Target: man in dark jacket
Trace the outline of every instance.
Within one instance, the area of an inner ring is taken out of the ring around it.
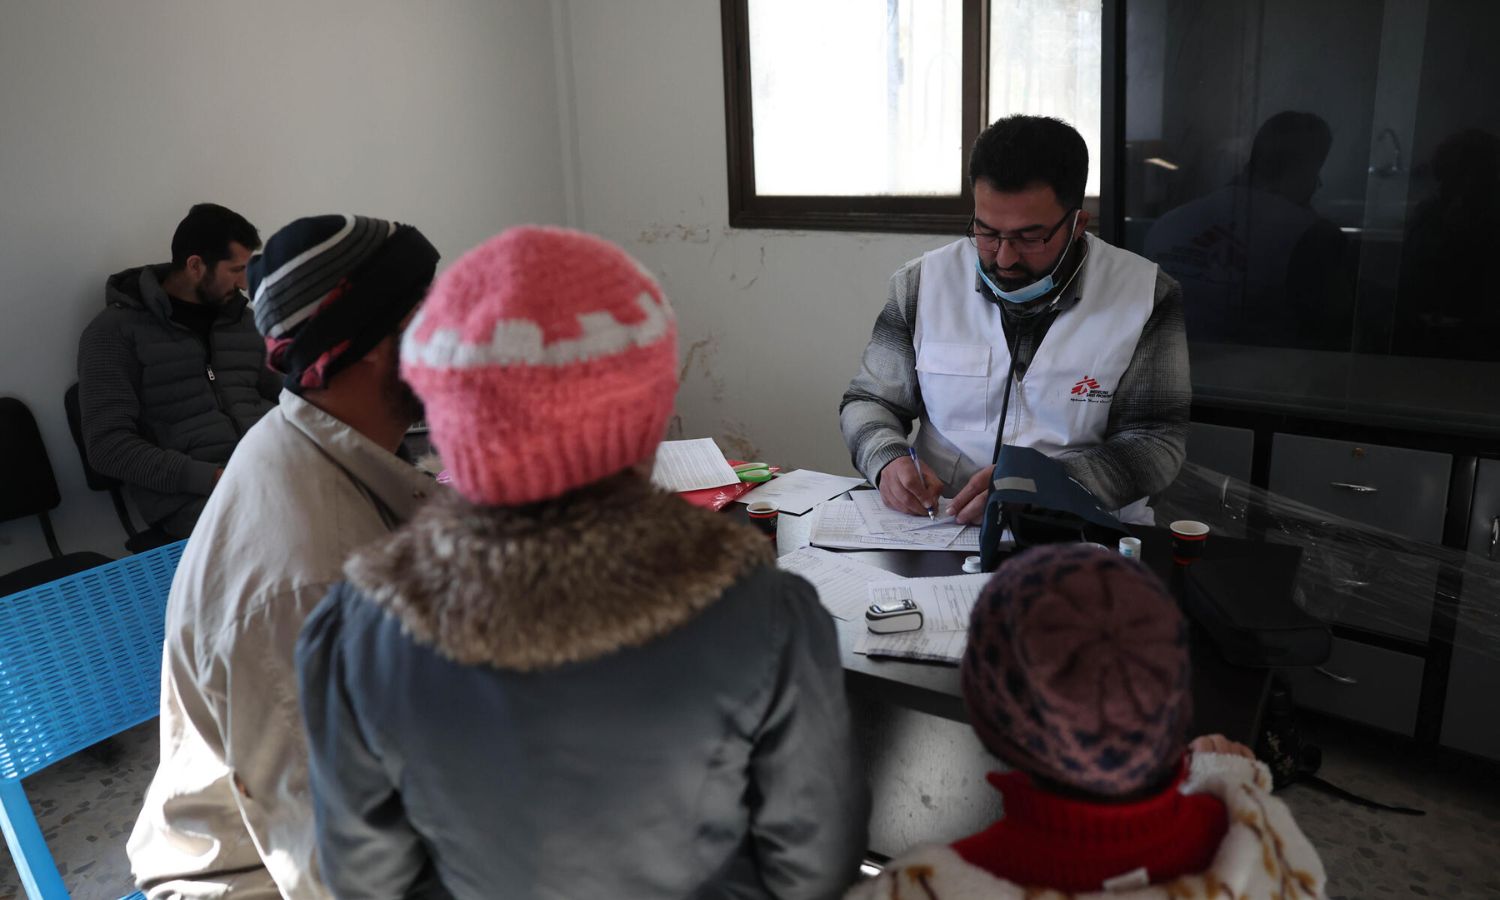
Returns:
[[[251,253],[262,244],[254,226],[239,214],[216,204],[197,204],[181,222],[172,238],[172,262],[126,269],[107,278],[105,305],[81,336],[78,363],[82,428],[89,462],[99,473],[126,482],[144,519],[175,538],[188,536],[239,439],[274,405],[280,388],[278,376],[266,368],[264,345],[247,310],[245,273]]]

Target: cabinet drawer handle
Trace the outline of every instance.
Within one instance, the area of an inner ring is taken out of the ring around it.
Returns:
[[[1358,685],[1358,679],[1351,676],[1343,675],[1332,671],[1322,666],[1316,666],[1315,671],[1340,684],[1347,685]]]
[[[1374,486],[1342,482],[1330,482],[1332,487],[1348,490],[1357,493],[1373,493],[1378,492],[1378,488]]]
[[[1354,578],[1344,577],[1334,579],[1339,586],[1345,588],[1362,588],[1369,587],[1371,582]]]
[[[1489,559],[1494,560],[1497,549],[1497,545],[1500,545],[1500,515],[1492,519],[1490,530],[1490,538],[1488,554]]]

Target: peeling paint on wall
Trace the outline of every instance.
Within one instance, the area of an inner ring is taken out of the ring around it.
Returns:
[[[706,337],[694,342],[688,346],[679,373],[679,384],[688,383],[691,376],[695,373],[709,384],[710,398],[716,404],[724,403],[725,381],[714,369],[720,350],[719,336],[711,332]]]
[[[654,223],[640,231],[637,239],[639,243],[650,244],[677,242],[700,244],[708,244],[712,237],[712,228],[708,226],[693,226],[678,224]]]
[[[766,261],[766,249],[763,244],[759,251],[759,267],[755,275],[751,277],[749,281],[739,287],[740,290],[746,290],[753,286],[765,269]],[[733,280],[733,275],[730,279]]]
[[[746,424],[737,420],[723,419],[716,440],[719,446],[728,457],[748,461],[759,461],[761,455],[757,446],[747,433]]]

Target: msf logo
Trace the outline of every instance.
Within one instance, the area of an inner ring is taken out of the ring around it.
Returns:
[[[1070,398],[1073,402],[1108,403],[1112,401],[1112,391],[1103,389],[1097,380],[1090,376],[1086,375],[1071,388]]]

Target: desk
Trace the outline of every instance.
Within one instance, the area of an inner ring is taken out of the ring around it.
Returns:
[[[984,781],[985,773],[1001,768],[969,730],[961,693],[958,667],[942,664],[867,657],[854,652],[854,642],[865,628],[863,621],[836,621],[853,720],[873,795],[869,846],[874,852],[892,857],[919,843],[951,841],[985,827],[1002,813],[999,797]],[[1195,727],[1190,734],[1220,733],[1253,747],[1270,684],[1270,670],[1232,666],[1222,660],[1195,629],[1193,639]],[[918,577],[960,574],[962,551],[849,551],[851,557],[902,576]],[[1214,536],[1205,547],[1205,559],[1253,556],[1269,567],[1298,567],[1302,555],[1299,548]],[[1177,593],[1181,588],[1181,573],[1170,562],[1170,534],[1165,528],[1133,529],[1142,539],[1144,560]],[[810,517],[782,516],[778,528],[778,551],[784,554],[806,544]]]

